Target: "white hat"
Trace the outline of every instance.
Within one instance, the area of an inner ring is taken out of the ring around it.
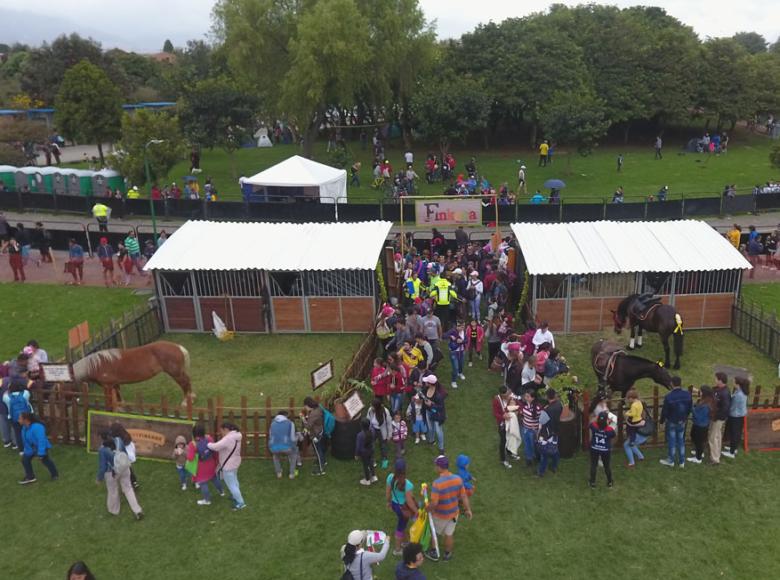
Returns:
[[[365,531],[361,530],[354,530],[349,533],[347,541],[349,545],[350,544],[354,546],[358,546],[362,544],[365,538]]]
[[[432,374],[431,374],[422,378],[422,382],[429,384],[433,384],[437,382],[438,382],[438,380],[436,376]]]
[[[463,272],[461,268],[455,268],[457,269],[453,270],[453,274],[458,275],[462,275]]]
[[[135,191],[138,191],[138,187],[137,186],[133,186],[133,188],[131,188]]]
[[[479,275],[477,271],[476,270],[472,270],[474,271],[471,271],[470,276],[477,276]]]
[[[525,165],[521,165],[520,168],[521,169],[526,169],[526,166]]]

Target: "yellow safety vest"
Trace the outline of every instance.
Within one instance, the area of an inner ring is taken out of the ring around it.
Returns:
[[[451,288],[451,283],[444,278],[439,278],[434,284],[431,290],[431,292],[438,306],[446,306],[450,304],[450,296],[456,297],[455,293]]]
[[[92,211],[94,217],[106,217],[107,213],[108,207],[102,204],[98,203],[93,206]]]
[[[420,293],[421,281],[417,278],[411,278],[407,279],[404,285],[404,294],[409,298],[413,300],[419,297]],[[413,291],[410,293],[410,284]]]

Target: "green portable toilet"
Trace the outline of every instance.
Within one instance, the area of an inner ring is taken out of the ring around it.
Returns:
[[[64,183],[65,192],[64,193],[68,195],[80,195],[78,174],[79,170],[71,168],[63,168],[59,170]]]
[[[6,187],[10,190],[15,190],[15,172],[17,171],[17,167],[5,165],[0,165],[0,180],[3,184]]]
[[[58,172],[57,167],[47,166],[45,167],[41,167],[35,175],[35,180],[37,188],[35,191],[42,193],[54,193],[54,174]]]
[[[17,168],[15,175],[15,179],[17,191],[36,191],[37,189],[35,183],[35,175],[38,171],[38,167],[31,167],[27,166],[25,167]]]
[[[119,188],[120,192],[124,186],[124,181],[122,177],[117,171],[110,169],[101,169],[103,170],[96,171],[93,177],[93,194],[97,197],[105,196],[106,189],[114,190]]]

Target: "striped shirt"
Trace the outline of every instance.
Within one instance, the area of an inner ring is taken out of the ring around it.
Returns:
[[[461,477],[446,471],[432,483],[432,490],[431,499],[435,506],[433,512],[433,516],[440,519],[452,519],[457,518],[459,511],[459,502],[460,498],[465,496],[465,489]]]
[[[539,418],[542,408],[535,402],[528,404],[525,401],[521,402],[522,420],[523,427],[530,429],[535,431],[539,429]]]
[[[131,256],[135,254],[140,254],[140,247],[137,238],[129,236],[125,238],[124,244],[128,251]]]

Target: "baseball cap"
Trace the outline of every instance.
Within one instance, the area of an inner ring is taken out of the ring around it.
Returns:
[[[456,268],[453,272],[453,274],[460,275],[463,273],[462,269],[460,268]]]
[[[433,384],[437,382],[438,380],[436,376],[432,374],[431,374],[422,378],[422,382],[429,384]]]
[[[365,532],[361,530],[354,530],[349,533],[347,541],[350,544],[354,546],[358,546],[364,541],[365,537]]]

